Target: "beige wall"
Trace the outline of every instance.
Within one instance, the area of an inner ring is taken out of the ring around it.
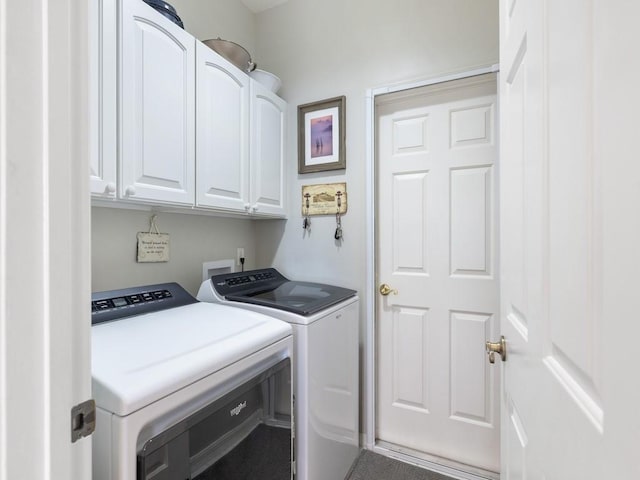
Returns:
[[[241,45],[249,51],[255,59],[256,39],[256,16],[238,0],[168,0],[175,7],[184,24],[186,30],[200,40],[215,38],[220,38],[233,41]]]
[[[284,82],[280,95],[289,102],[288,163],[290,221],[258,222],[253,226],[249,221],[171,214],[159,220],[168,232],[174,224],[185,236],[185,243],[175,243],[172,251],[175,261],[165,266],[139,266],[133,260],[134,233],[147,227],[148,214],[122,210],[94,208],[93,236],[93,289],[114,288],[135,283],[154,281],[157,272],[169,280],[185,280],[191,289],[196,283],[192,275],[198,261],[232,256],[240,243],[250,243],[255,250],[253,265],[261,267],[273,264],[292,277],[340,284],[363,291],[365,267],[365,95],[368,88],[428,78],[498,63],[498,19],[497,0],[324,0],[293,0],[254,16],[239,0],[172,0],[188,30],[198,38],[221,36],[238,42],[248,48],[261,67],[277,74]],[[347,170],[343,171],[297,175],[297,105],[339,95],[346,95]],[[343,220],[344,242],[338,246],[333,238],[336,220],[332,217],[314,218],[310,235],[303,235],[300,213],[300,186],[306,184],[347,181],[349,211]],[[253,239],[254,228],[261,240],[257,245]]]
[[[498,63],[498,0],[323,0],[291,0],[285,4],[257,15],[257,54],[261,67],[278,75],[284,81],[280,95],[289,102],[288,163],[290,219],[286,225],[258,224],[256,228],[261,241],[257,251],[259,264],[271,264],[292,278],[342,285],[358,290],[362,299],[366,299],[366,229],[365,176],[366,119],[365,110],[367,89],[428,79]],[[346,171],[297,175],[297,105],[342,95],[346,95]],[[311,235],[303,235],[300,207],[300,193],[302,184],[345,182],[347,186],[349,210],[343,220],[344,242],[338,246],[334,240],[335,220],[334,216],[313,218]],[[364,351],[367,323],[361,302],[361,352]],[[365,399],[361,397],[361,430],[365,430]],[[364,388],[364,375],[360,377]]]
[[[92,292],[162,282],[177,281],[194,295],[200,285],[202,261],[235,258],[237,247],[244,247],[247,258],[246,267],[255,266],[255,253],[254,226],[251,220],[221,218],[183,214],[159,214],[158,222],[162,231],[171,234],[171,259],[169,263],[139,264],[135,262],[136,246],[136,232],[148,230],[149,212],[109,208],[93,207],[92,212]],[[222,37],[241,44],[251,52],[255,49],[256,38],[255,15],[238,0],[168,0],[177,10],[185,25],[185,29],[197,38],[202,39]]]
[[[363,291],[365,283],[365,95],[368,88],[437,77],[446,74],[498,63],[498,0],[396,0],[392,1],[350,0],[291,0],[285,4],[257,15],[257,52],[264,68],[280,76],[284,86],[280,93],[289,103],[288,175],[289,179],[290,219],[283,232],[282,225],[260,224],[256,229],[262,241],[258,249],[258,263],[273,264],[292,277],[339,284]],[[297,175],[297,105],[346,94],[347,170]],[[349,210],[343,220],[344,242],[339,247],[334,240],[335,217],[313,218],[311,235],[303,235],[300,207],[301,185],[347,181]]]
[[[239,0],[172,0],[187,29],[198,38],[221,37],[236,41],[247,47],[261,67],[280,75],[284,85],[280,95],[289,102],[288,163],[290,221],[252,222],[247,221],[164,213],[159,220],[163,230],[185,236],[184,242],[174,242],[171,265],[140,266],[134,260],[135,232],[146,229],[148,214],[126,210],[93,208],[93,291],[155,281],[182,280],[193,290],[202,260],[232,257],[240,243],[250,243],[255,251],[253,265],[259,267],[275,265],[289,276],[344,285],[363,291],[365,267],[365,93],[368,88],[435,77],[447,73],[498,63],[498,23],[497,0],[324,0],[293,0],[254,16]],[[347,171],[297,175],[297,105],[338,95],[346,95]],[[301,185],[343,181],[348,183],[349,211],[343,220],[344,242],[339,247],[333,239],[335,221],[334,217],[313,218],[311,235],[303,235],[299,204]],[[253,231],[260,237],[260,243],[254,244]]]
[[[148,231],[151,212],[143,211],[92,207],[92,291],[108,290],[140,285],[177,281],[192,294],[196,294],[202,280],[202,263],[211,260],[236,259],[236,248],[241,247],[245,249],[246,261],[245,268],[253,268],[256,264],[255,221],[242,219],[220,218],[188,214],[158,213],[156,221],[161,232],[170,234],[170,261],[165,263],[136,263],[136,232]]]
[[[248,268],[274,265],[289,277],[348,286],[364,294],[366,261],[365,148],[365,95],[369,88],[433,78],[498,63],[498,0],[293,0],[254,16],[237,0],[172,0],[189,31],[200,39],[220,36],[238,42],[248,49],[259,67],[277,74],[284,82],[280,95],[289,103],[288,158],[289,220],[255,222],[163,213],[158,219],[162,230],[172,234],[171,264],[140,265],[135,263],[135,233],[148,227],[148,213],[93,208],[93,290],[160,281],[178,281],[193,292],[199,283],[202,260],[233,258],[237,245],[247,248]],[[297,105],[340,95],[346,95],[347,170],[343,171],[297,175]],[[349,197],[349,210],[343,221],[344,241],[340,246],[334,241],[335,220],[334,216],[313,218],[311,235],[303,235],[300,211],[300,189],[303,184],[345,182]],[[361,308],[361,339],[365,332],[364,312]]]

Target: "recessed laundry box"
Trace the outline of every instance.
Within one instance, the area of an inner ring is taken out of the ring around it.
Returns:
[[[97,406],[96,430],[93,436],[93,480],[198,480],[235,478],[239,471],[247,478],[290,479],[292,474],[292,417],[276,412],[274,398],[291,398],[291,392],[276,391],[283,386],[289,388],[292,347],[292,329],[288,324],[261,314],[197,301],[177,284],[173,283],[96,293],[92,296],[92,369],[93,391]]]

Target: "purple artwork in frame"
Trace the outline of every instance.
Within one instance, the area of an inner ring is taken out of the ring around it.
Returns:
[[[306,173],[346,168],[344,140],[345,136],[345,96],[298,106],[299,173]]]

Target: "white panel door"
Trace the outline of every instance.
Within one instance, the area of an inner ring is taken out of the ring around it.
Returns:
[[[90,125],[88,89],[90,52],[89,26],[91,5],[89,1],[63,0],[52,3],[47,0],[23,0],[19,2],[0,0],[0,480],[86,480],[91,478],[91,436],[71,441],[71,428],[91,421],[86,416],[83,423],[71,415],[72,407],[91,398],[91,322],[89,311],[91,276],[91,229],[89,185]]]
[[[127,199],[190,205],[194,203],[195,139],[195,39],[140,0],[122,0],[121,89],[121,170],[120,195]]]
[[[249,77],[204,44],[197,42],[196,49],[197,63],[196,118],[196,155],[197,187],[196,200],[198,205],[245,211],[249,206]]]
[[[640,16],[640,5],[636,2],[597,0],[500,0],[501,47],[501,329],[507,340],[508,360],[503,364],[502,477],[507,480],[536,479],[640,479],[637,447],[640,442],[640,384],[637,379],[637,344],[640,333],[637,320],[637,281],[639,221],[635,212],[640,201],[639,172],[637,157],[637,114],[640,104],[636,90],[640,75],[640,61],[624,50],[638,42],[636,21]]]
[[[378,182],[377,219],[377,279],[398,291],[386,296],[379,295],[377,305],[377,440],[394,448],[441,457],[490,471],[499,470],[499,404],[498,391],[499,369],[491,368],[485,360],[484,344],[497,330],[498,298],[496,243],[497,230],[496,205],[496,76],[491,74],[378,97],[376,103],[378,134],[377,167]]]
[[[254,80],[251,80],[251,138],[250,157],[251,213],[258,214],[280,216],[285,216],[284,199],[284,165],[285,153],[286,115],[287,104],[283,100]]]

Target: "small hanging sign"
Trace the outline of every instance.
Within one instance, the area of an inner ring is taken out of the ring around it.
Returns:
[[[169,262],[169,251],[170,245],[169,240],[169,234],[159,232],[156,222],[156,215],[153,215],[150,220],[150,228],[148,232],[139,232],[137,235],[137,263],[165,262]]]

